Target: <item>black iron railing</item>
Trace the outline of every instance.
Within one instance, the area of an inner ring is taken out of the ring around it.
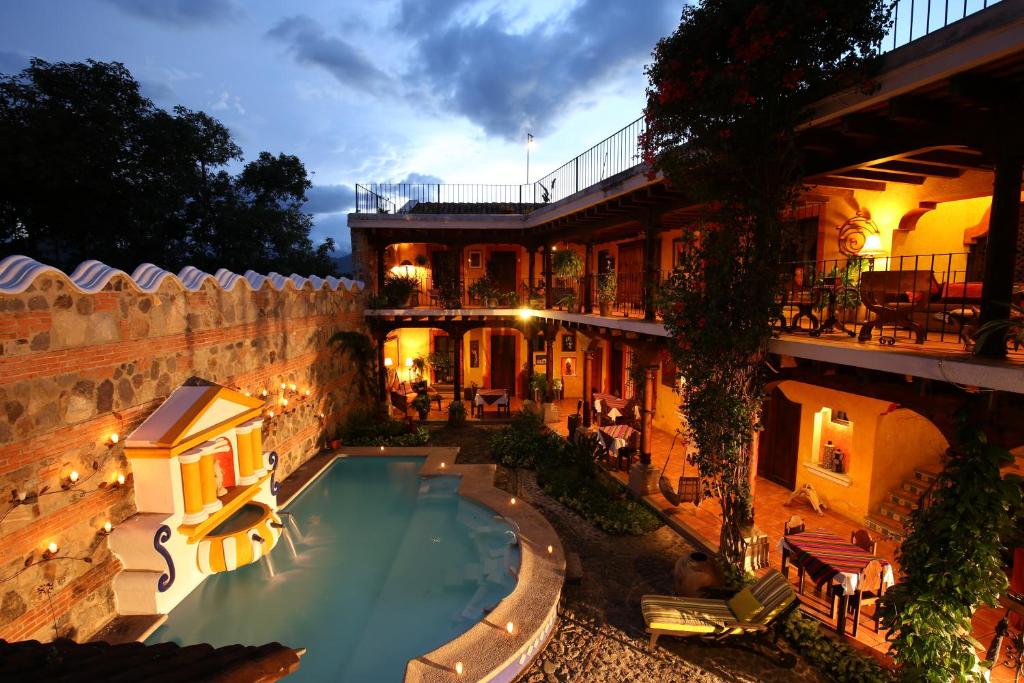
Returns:
[[[901,47],[938,30],[998,3],[1000,0],[896,0],[893,4],[892,15],[893,25],[888,35],[883,39],[880,49],[885,52]]]

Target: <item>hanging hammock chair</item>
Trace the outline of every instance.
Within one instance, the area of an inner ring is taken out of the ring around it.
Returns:
[[[683,459],[684,457],[683,471],[679,479],[678,491],[674,490],[671,483],[664,474],[671,457],[676,440],[681,436],[678,430],[673,438],[658,484],[659,491],[666,500],[675,507],[688,501],[698,508],[701,501],[701,485],[700,476],[686,477],[686,469],[690,459],[686,457],[685,450],[686,439],[683,439],[684,449]]]

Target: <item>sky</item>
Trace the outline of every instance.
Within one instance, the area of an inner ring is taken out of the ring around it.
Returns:
[[[644,67],[657,40],[676,28],[683,0],[267,0],[0,0],[0,73],[17,73],[35,56],[52,62],[92,59],[124,62],[156,105],[169,109],[177,104],[210,113],[227,125],[249,161],[263,150],[300,156],[314,183],[305,209],[314,214],[313,239],[335,238],[339,254],[350,251],[346,217],[354,207],[354,184],[372,182],[521,183],[526,180],[526,132],[536,137],[530,160],[530,181],[539,178],[639,116],[644,102]]]

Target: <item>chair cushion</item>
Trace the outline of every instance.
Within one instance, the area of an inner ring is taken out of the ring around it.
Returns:
[[[762,610],[751,620],[761,624],[767,624],[776,616],[796,600],[796,595],[794,589],[779,571],[771,571],[763,577],[752,587],[751,591],[756,599],[763,605]]]
[[[762,610],[763,606],[752,593],[750,588],[745,588],[728,600],[728,604],[736,619],[740,622],[749,622]]]
[[[704,634],[717,632],[728,626],[735,625],[735,618],[725,601],[694,598],[682,598],[671,596],[649,595],[642,598],[641,607],[647,627],[653,630],[698,634]]]

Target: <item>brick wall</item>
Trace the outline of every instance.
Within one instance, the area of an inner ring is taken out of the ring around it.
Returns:
[[[38,274],[24,293],[0,295],[0,515],[7,514],[0,524],[0,639],[53,638],[55,621],[61,636],[87,639],[116,613],[111,581],[121,568],[100,531],[106,520],[115,525],[135,513],[130,468],[120,445],[108,446],[108,436],[115,431],[123,438],[151,413],[169,393],[192,375],[254,392],[286,382],[311,390],[313,395],[286,414],[275,418],[265,433],[265,448],[279,452],[281,477],[286,476],[317,451],[325,436],[360,399],[352,394],[353,369],[326,346],[330,335],[341,329],[363,329],[361,296],[343,289],[297,289],[290,283],[279,291],[266,282],[254,292],[242,282],[227,291],[208,278],[197,291],[186,291],[176,278],[166,278],[155,292],[142,292],[128,276],[116,275],[99,293],[81,293],[63,274]],[[59,543],[59,558],[25,569],[26,558],[38,559],[50,541]],[[69,492],[60,487],[72,469],[81,473],[81,482]],[[27,492],[28,504],[12,506],[12,492]],[[119,471],[129,477],[125,487],[110,486]]]

